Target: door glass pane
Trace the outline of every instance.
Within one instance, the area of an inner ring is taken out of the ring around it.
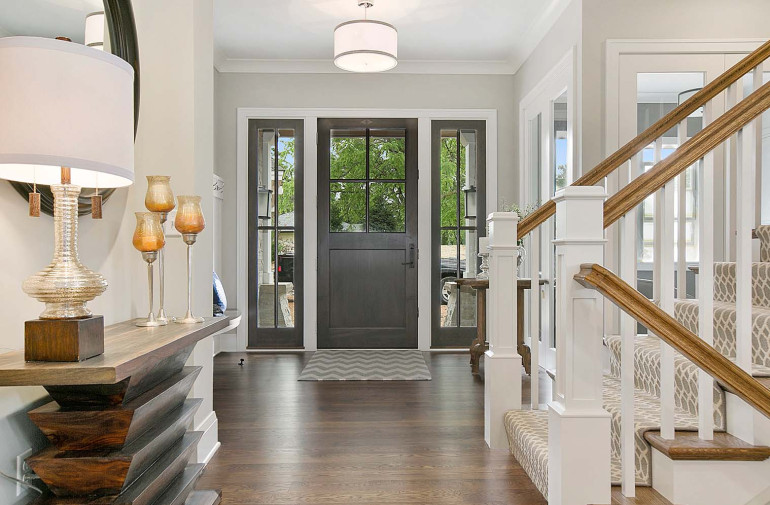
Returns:
[[[295,191],[295,186],[294,182],[295,176],[295,142],[293,130],[281,130],[278,145],[278,165],[277,176],[278,180],[277,189],[274,193],[277,200],[278,214],[278,227],[294,227]]]
[[[460,135],[461,148],[460,153],[461,158],[460,181],[462,185],[462,190],[460,206],[461,208],[461,221],[464,220],[464,226],[473,226],[477,217],[477,173],[478,169],[477,134],[475,130],[461,130]]]
[[[350,183],[332,182],[330,185],[330,215],[329,220],[330,232],[366,232],[366,183]]]
[[[392,179],[401,180],[405,179],[405,133],[403,129],[396,129],[392,130],[370,130],[370,151],[369,155],[370,167],[370,179]]]
[[[700,72],[682,72],[678,73],[637,73],[637,135],[642,132],[702,88],[704,84],[704,74]],[[637,261],[641,266],[639,276],[640,280],[639,289],[646,295],[652,297],[651,276],[644,264],[653,262],[655,195],[651,195],[642,203],[637,230]],[[697,168],[693,166],[686,169],[686,183],[683,189],[687,208],[685,245],[687,262],[698,262],[697,208],[694,204],[697,198]],[[642,151],[643,170],[648,171],[658,162],[673,153],[679,145],[677,128],[673,128],[664,134],[658,147],[653,142]],[[686,137],[690,138],[703,128],[703,108],[687,117]],[[675,230],[678,229],[678,204],[675,204]],[[681,190],[678,177],[675,182],[677,200]],[[677,242],[673,253],[677,258],[679,245]],[[678,241],[678,233],[674,234]]]
[[[405,183],[384,183],[370,182],[369,219],[369,232],[394,233],[405,232],[406,227],[405,222],[405,208],[406,204]]]
[[[276,325],[275,314],[275,249],[275,234],[274,230],[266,229],[261,229],[258,233],[258,281],[258,291],[257,295],[258,313],[257,315],[258,327],[263,328],[274,328]]]
[[[330,161],[330,179],[357,179],[361,180],[366,179],[366,130],[362,129],[352,130],[338,130],[331,130]]]
[[[260,226],[268,226],[273,225],[274,211],[273,201],[275,181],[275,149],[277,133],[276,129],[259,129],[257,136],[257,152],[256,169],[258,176],[258,186],[257,190],[258,202],[258,217]]]
[[[553,187],[554,193],[564,188],[569,184],[567,166],[567,151],[568,147],[567,126],[567,93],[565,92],[552,103],[553,131],[552,130],[553,139],[553,172],[554,176]]]
[[[459,193],[460,187],[458,183],[460,171],[463,167],[458,168],[458,159],[464,160],[461,143],[458,140],[458,134],[457,130],[441,131],[441,159],[440,182],[441,214],[441,226],[458,226],[458,205],[463,205],[465,202],[460,202]],[[464,215],[464,208],[461,209]]]
[[[277,271],[278,285],[277,289],[278,303],[278,316],[277,327],[294,327],[295,314],[294,311],[294,267],[295,235],[293,231],[285,230],[279,230],[278,234],[277,255]]]
[[[475,278],[477,274],[478,260],[477,234],[476,230],[464,230],[460,232],[461,236],[461,258],[460,265],[462,278]],[[460,291],[460,305],[459,324],[463,327],[476,327],[476,290],[465,285]]]
[[[458,248],[460,231],[453,229],[453,230],[441,230],[440,260],[441,280],[440,288],[441,290],[441,327],[456,327],[458,324],[459,308],[459,295],[455,281],[461,277],[461,270],[464,270],[465,266],[463,261],[458,261],[458,257],[462,252],[462,248]]]

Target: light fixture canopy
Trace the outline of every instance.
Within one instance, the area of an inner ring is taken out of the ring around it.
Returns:
[[[397,66],[398,34],[396,28],[390,24],[380,21],[366,19],[366,14],[364,19],[345,22],[336,27],[334,33],[334,62],[337,67],[352,72],[380,72],[389,70]],[[357,2],[366,10],[374,4],[372,0]]]
[[[85,19],[85,45],[96,49],[103,50],[104,48],[105,22],[105,11],[99,11],[88,14]]]

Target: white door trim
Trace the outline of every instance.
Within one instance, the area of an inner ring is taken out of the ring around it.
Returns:
[[[637,39],[607,39],[606,44],[605,81],[605,157],[616,151],[619,147],[619,73],[620,59],[621,55],[660,54],[748,54],[760,46],[767,39],[694,39],[688,40],[666,39],[653,40]]]
[[[349,108],[237,108],[237,169],[236,173],[237,195],[236,223],[237,229],[237,303],[245,321],[237,328],[237,351],[247,351],[248,317],[248,287],[246,283],[248,222],[247,215],[248,193],[248,120],[253,119],[303,119],[305,144],[304,157],[304,273],[304,347],[306,351],[317,350],[317,143],[317,118],[418,118],[418,195],[431,195],[431,121],[440,119],[473,120],[485,120],[487,130],[487,182],[486,195],[488,213],[497,210],[497,174],[498,170],[497,147],[497,109],[371,109]],[[431,281],[431,205],[430,198],[418,199],[418,250],[424,251],[418,258],[418,327],[418,346],[420,350],[431,350],[431,295],[430,291]]]
[[[578,88],[577,61],[577,47],[572,47],[546,75],[519,103],[519,160],[520,202],[530,204],[534,203],[530,194],[532,176],[530,172],[529,147],[531,140],[529,122],[539,114],[542,118],[541,127],[541,165],[545,170],[545,179],[551,180],[553,146],[549,132],[553,123],[553,101],[565,92],[567,93],[567,123],[568,153],[567,183],[571,184],[578,176],[580,172],[579,120],[578,116],[580,108]],[[540,345],[540,363],[548,369],[555,369],[555,348],[551,347],[549,339],[543,338]],[[540,252],[547,255],[543,269],[546,277],[553,274],[548,266],[551,262],[553,250],[543,244],[551,244],[546,236],[542,236]],[[555,322],[551,316],[540,327],[541,335],[551,332]],[[550,305],[541,303],[541,311],[546,310],[551,314]],[[542,205],[545,198],[545,186],[538,199]],[[528,317],[525,323],[525,335],[530,335]],[[551,282],[543,289],[549,292],[553,287],[552,278]],[[525,315],[530,313],[528,299],[525,304]]]

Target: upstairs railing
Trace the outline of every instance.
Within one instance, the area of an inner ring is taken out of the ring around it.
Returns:
[[[746,402],[728,411],[732,426],[753,426],[753,408],[770,417],[770,394],[752,377],[752,232],[758,215],[755,188],[762,147],[760,115],[770,107],[770,83],[763,85],[762,64],[770,55],[769,41],[709,84],[524,219],[516,227],[494,228],[501,215],[490,216],[490,256],[498,258],[490,267],[489,317],[501,323],[489,329],[490,358],[510,358],[509,328],[516,328],[516,314],[497,307],[516,307],[515,277],[511,287],[510,261],[515,260],[516,241],[531,233],[530,258],[540,258],[540,225],[556,214],[556,334],[557,356],[553,399],[549,405],[549,504],[606,503],[609,498],[609,420],[602,408],[602,338],[605,334],[602,304],[585,285],[596,287],[625,310],[620,317],[621,446],[622,486],[625,496],[635,495],[634,349],[638,318],[661,340],[660,359],[661,437],[675,438],[675,348],[701,369],[698,379],[699,438],[710,441],[714,433],[713,378]],[[735,355],[731,360],[714,350],[714,200],[718,197],[714,183],[715,148],[724,145],[725,171],[735,179],[735,279],[736,329]],[[697,205],[699,273],[697,279],[699,336],[689,332],[673,318],[676,298],[686,299],[687,265],[685,253],[684,198],[680,192],[678,210],[675,204],[676,184],[684,188],[686,168],[694,166],[698,179]],[[640,203],[655,194],[654,219],[653,303],[633,288],[637,281],[637,215]],[[521,385],[519,372],[503,374],[493,364],[487,391],[487,433],[500,433],[498,402],[512,381],[514,391]],[[531,408],[539,408],[537,372],[540,364],[537,341],[541,316],[536,275],[532,275],[529,320],[533,375],[530,385]],[[604,263],[604,229],[618,222],[619,277],[614,277],[600,265]],[[592,187],[620,168],[631,182],[607,199],[601,188]],[[687,140],[687,117],[704,106],[704,129]],[[665,159],[662,154],[663,135],[674,128],[679,147]],[[727,112],[713,119],[710,101],[725,92]],[[654,145],[654,166],[645,173],[640,152]],[[750,74],[754,91],[744,99],[742,77]],[[595,265],[579,277],[582,263]],[[513,403],[521,404],[520,394],[513,392]],[[580,425],[580,437],[574,431]]]

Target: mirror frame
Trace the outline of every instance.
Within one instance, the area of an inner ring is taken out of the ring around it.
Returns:
[[[140,73],[138,41],[135,22],[131,0],[103,0],[110,38],[112,53],[129,63],[135,70],[134,89],[134,135],[136,136],[139,114],[140,92]],[[40,194],[41,211],[46,214],[52,216],[54,199],[49,186],[38,185],[37,189]],[[91,191],[83,191],[78,199],[78,214],[82,216],[91,213],[91,197],[95,193]],[[9,181],[12,186],[26,201],[29,197],[29,193],[34,192],[32,184]],[[98,191],[104,203],[111,196],[115,189],[103,189]]]

